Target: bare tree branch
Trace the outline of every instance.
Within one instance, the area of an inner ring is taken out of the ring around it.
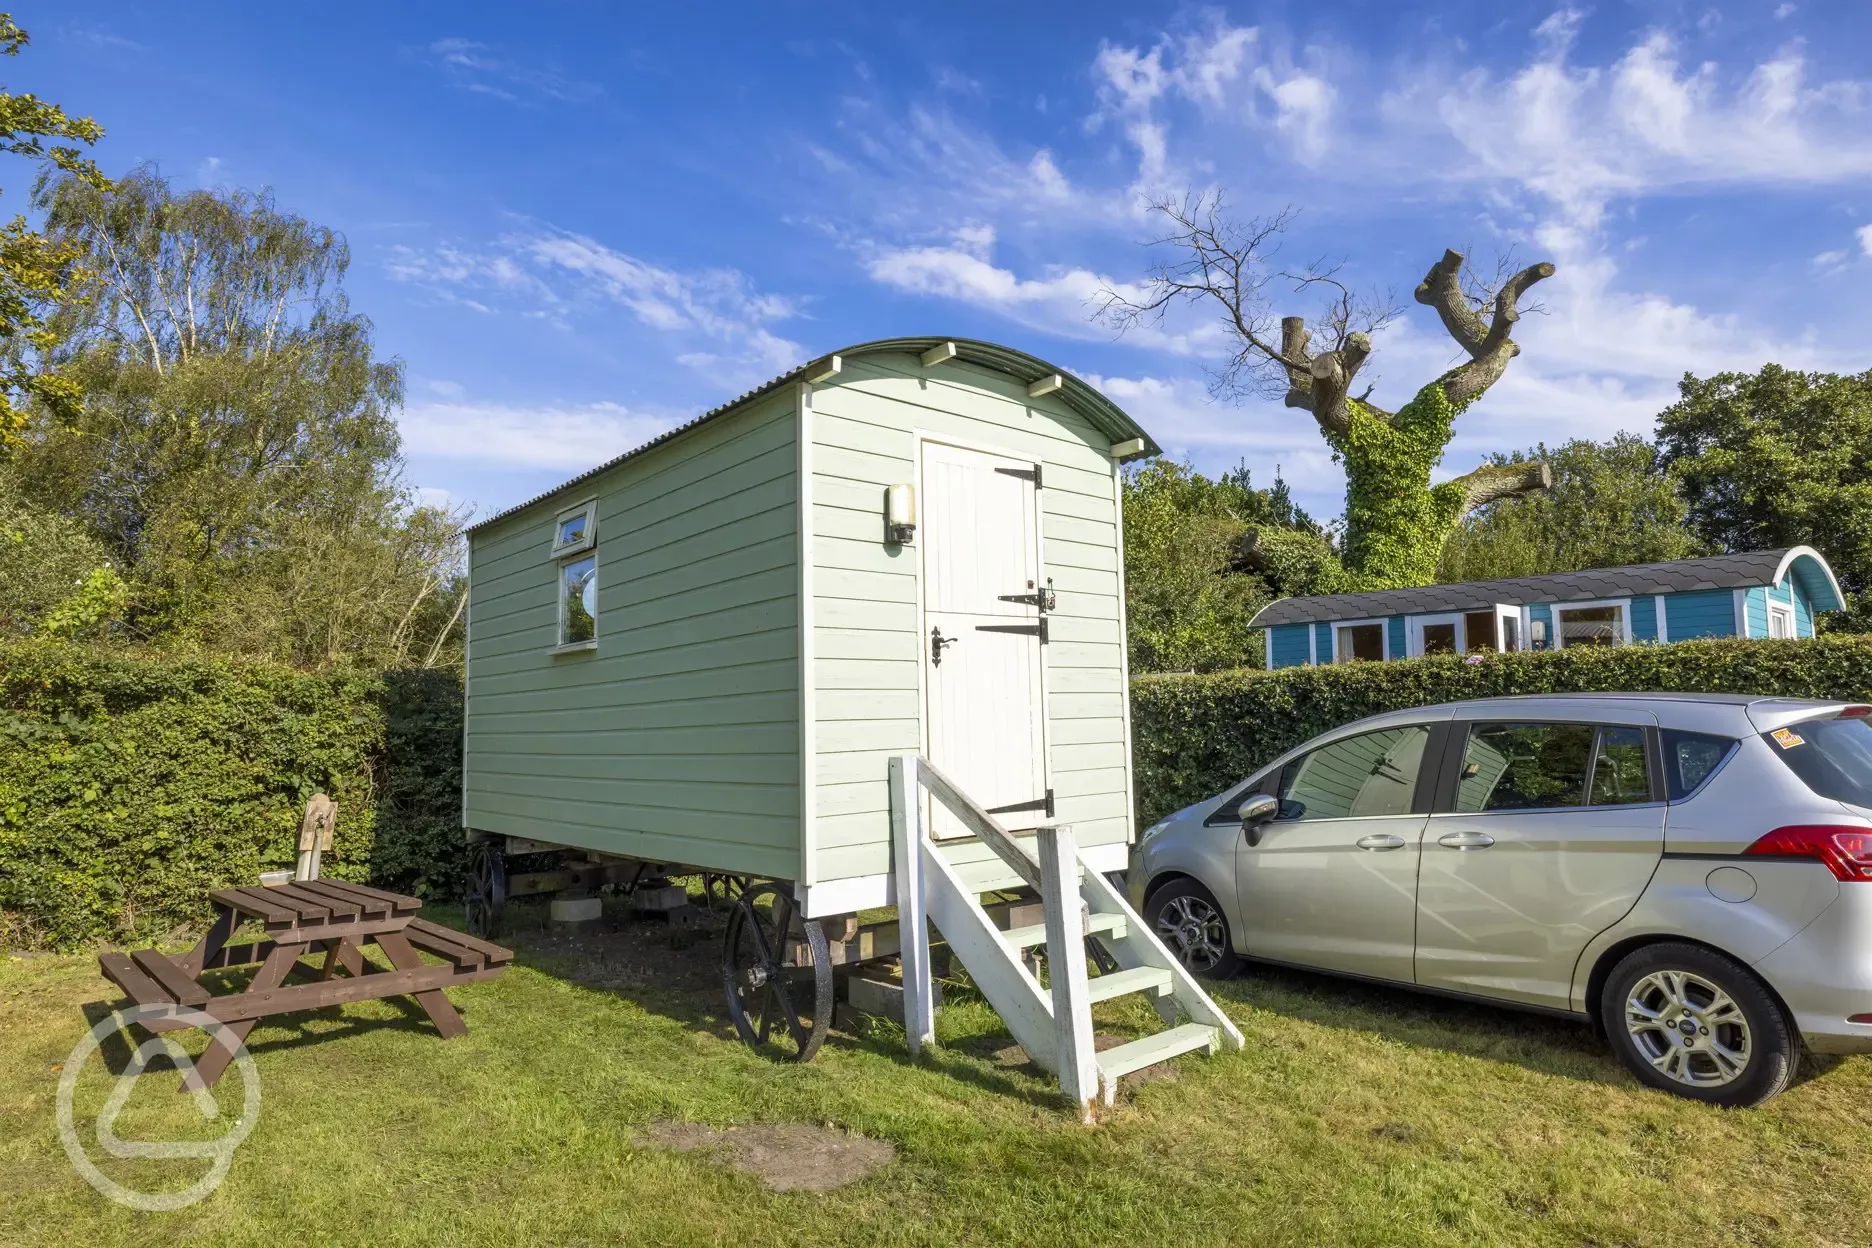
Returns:
[[[1498,465],[1486,465],[1450,482],[1464,490],[1463,515],[1486,504],[1500,499],[1551,488],[1553,478],[1551,468],[1544,462],[1523,462]]]

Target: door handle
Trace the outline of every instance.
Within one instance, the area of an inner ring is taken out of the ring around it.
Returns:
[[[932,665],[941,666],[944,648],[959,643],[960,637],[943,637],[939,626],[932,627],[930,644]]]
[[[1495,843],[1493,836],[1480,832],[1450,832],[1438,838],[1438,843],[1445,847],[1462,850],[1485,848]]]
[[[1357,847],[1366,850],[1390,850],[1403,847],[1406,843],[1403,837],[1392,834],[1374,834],[1360,838],[1356,843]]]

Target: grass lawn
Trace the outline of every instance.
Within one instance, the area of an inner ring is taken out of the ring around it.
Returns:
[[[470,1034],[441,1043],[413,1006],[375,1001],[309,1016],[301,1026],[260,1026],[250,1039],[264,1094],[259,1119],[216,1194],[180,1213],[134,1214],[93,1193],[68,1164],[53,1123],[60,1065],[86,1026],[80,1006],[113,995],[89,956],[0,956],[0,1244],[183,1244],[951,1244],[972,1242],[1190,1244],[1864,1244],[1872,1240],[1872,1060],[1836,1061],[1761,1110],[1723,1113],[1640,1089],[1582,1026],[1293,974],[1256,972],[1218,991],[1249,1040],[1245,1052],[1181,1058],[1167,1075],[1135,1087],[1093,1130],[1077,1125],[1046,1080],[1012,1063],[996,1016],[964,993],[943,1010],[941,1056],[912,1064],[898,1030],[833,1036],[810,1066],[773,1065],[740,1045],[723,1019],[714,941],[677,953],[654,926],[572,939],[526,929],[510,935],[520,960],[500,979],[455,991]],[[661,1148],[646,1133],[665,1123],[829,1125],[893,1144],[893,1163],[836,1191],[772,1191],[712,1153]],[[117,1123],[124,1139],[216,1135],[167,1073],[142,1080]],[[114,1178],[186,1187],[206,1163],[105,1160]],[[93,1061],[79,1087],[81,1133],[100,1157],[90,1125],[112,1082]],[[1097,1013],[1102,1031],[1146,1031],[1155,1018],[1142,1003]],[[241,1080],[232,1073],[217,1090],[222,1105],[238,1106]]]

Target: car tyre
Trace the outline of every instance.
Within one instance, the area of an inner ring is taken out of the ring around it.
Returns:
[[[1174,880],[1151,892],[1142,917],[1155,935],[1191,973],[1206,979],[1230,979],[1239,973],[1245,962],[1233,949],[1232,932],[1226,916],[1213,894],[1199,882],[1188,877]]]
[[[1606,979],[1599,1002],[1601,1024],[1617,1056],[1643,1084],[1680,1096],[1727,1108],[1759,1105],[1786,1089],[1796,1076],[1801,1048],[1800,1036],[1784,1008],[1761,980],[1735,960],[1702,946],[1672,942],[1644,946],[1620,960]]]

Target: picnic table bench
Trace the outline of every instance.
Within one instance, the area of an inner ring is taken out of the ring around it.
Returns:
[[[172,956],[155,949],[100,955],[100,970],[138,1005],[165,1005],[196,1011],[225,1025],[225,1035],[202,1055],[185,1081],[185,1087],[211,1086],[223,1075],[237,1048],[259,1019],[354,1001],[412,995],[444,1039],[466,1033],[465,1025],[443,989],[496,976],[513,960],[511,950],[417,917],[420,899],[338,880],[312,880],[277,886],[222,889],[209,893],[217,914],[205,937],[187,954]],[[217,995],[198,982],[203,971],[260,963],[245,990]],[[260,924],[266,939],[242,944],[228,943],[248,920]],[[366,962],[361,949],[374,942],[392,964],[388,971]],[[182,1018],[143,1022],[152,1031],[180,1030],[195,1025]],[[314,950],[324,951],[323,964],[316,967],[299,959]],[[419,951],[441,958],[441,964],[425,964]],[[313,982],[288,984],[296,976]]]

